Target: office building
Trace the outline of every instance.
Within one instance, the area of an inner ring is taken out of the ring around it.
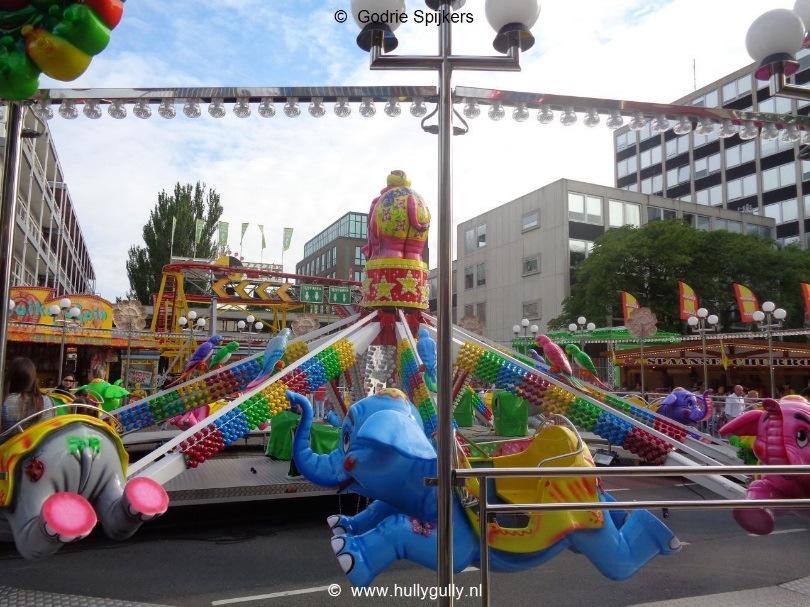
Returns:
[[[361,251],[367,240],[367,213],[349,212],[306,243],[304,249],[304,257],[296,266],[296,274],[300,275],[361,281],[366,259]]]
[[[609,229],[626,225],[638,226],[652,221],[678,218],[701,230],[726,230],[739,233],[755,233],[765,237],[773,237],[776,223],[771,218],[678,200],[672,200],[589,183],[562,179],[464,222],[457,227],[457,317],[476,316],[484,326],[484,336],[506,344],[512,337],[512,327],[524,317],[544,329],[548,321],[561,313],[563,300],[569,295],[572,282],[572,267],[588,256],[595,240]]]
[[[47,123],[39,119],[35,113],[30,111],[25,114],[24,132],[33,135],[22,140],[15,226],[13,245],[12,285],[45,286],[54,288],[57,294],[94,293],[96,276],[87,246],[84,238]],[[5,108],[1,108],[2,122],[5,123]]]
[[[776,226],[775,238],[781,246],[796,244],[806,248],[810,245],[810,161],[800,159],[799,144],[784,140],[784,133],[770,139],[767,128],[757,139],[743,140],[737,135],[727,138],[720,137],[718,125],[678,135],[671,128],[662,134],[655,132],[650,121],[640,131],[623,127],[615,132],[616,186],[625,190],[693,202],[702,206],[742,211],[774,219]],[[678,100],[676,104],[781,114],[808,115],[810,102],[770,96],[768,83],[753,78],[754,65],[749,65]],[[803,49],[798,55],[801,70],[791,79],[798,84],[810,83],[810,49]]]

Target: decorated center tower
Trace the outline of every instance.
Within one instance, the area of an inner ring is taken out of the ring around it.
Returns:
[[[396,307],[426,310],[428,306],[428,265],[421,259],[427,241],[430,223],[430,212],[422,197],[411,188],[411,182],[403,171],[392,171],[387,178],[387,185],[371,205],[368,221],[368,243],[362,250],[366,258],[366,276],[363,282],[363,298],[362,305],[368,308]]]

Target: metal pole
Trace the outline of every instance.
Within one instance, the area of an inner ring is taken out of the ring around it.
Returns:
[[[641,396],[645,401],[645,384],[644,369],[645,365],[644,352],[644,339],[642,336],[640,339],[640,364],[641,386]]]
[[[61,341],[60,354],[58,374],[58,380],[57,385],[61,385],[63,376],[64,360],[65,343],[67,324],[67,317],[62,319],[62,330]]]
[[[479,479],[479,530],[480,548],[479,565],[481,573],[481,603],[482,607],[489,607],[490,603],[490,578],[488,544],[488,478],[484,477]]]
[[[450,19],[443,19],[440,28],[439,54],[441,58],[439,73],[439,110],[438,114],[439,132],[438,181],[438,257],[439,275],[437,343],[438,357],[438,446],[438,505],[437,535],[438,547],[438,585],[440,589],[450,589],[453,582],[453,538],[452,527],[454,440],[452,422],[452,371],[451,367],[452,347],[451,285],[453,212],[452,207],[452,118],[453,114],[452,91],[452,65],[449,58],[452,52],[452,28]],[[454,599],[450,591],[438,600],[441,607],[452,607]],[[445,4],[440,9],[446,13],[451,13],[451,7]]]
[[[20,103],[9,102],[6,107],[7,111],[7,125],[3,164],[2,187],[2,203],[0,207],[0,280],[2,280],[2,306],[0,306],[0,394],[2,394],[7,348],[8,326],[10,312],[8,302],[10,298],[11,266],[13,262],[13,242],[19,174],[21,137],[24,114],[24,108]]]
[[[128,326],[127,336],[128,335],[127,353],[126,370],[124,381],[125,388],[129,390],[129,382],[131,363],[131,332],[132,328],[130,323]]]
[[[768,345],[769,371],[770,379],[770,394],[771,398],[776,398],[775,383],[772,346],[772,333],[771,329],[772,317],[771,313],[767,314],[766,322]]]
[[[704,391],[709,389],[708,382],[707,351],[706,353],[705,323],[701,318],[700,323],[700,332],[702,344],[703,367],[704,383]]]

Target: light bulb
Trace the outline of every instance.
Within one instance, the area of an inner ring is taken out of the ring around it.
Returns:
[[[697,311],[697,316],[700,318],[706,318],[709,314],[708,310],[705,308],[699,308]]]
[[[568,325],[568,327],[569,331],[574,332],[576,332],[578,327],[575,323],[572,323]]]
[[[785,310],[781,308],[777,308],[773,313],[774,318],[778,320],[783,320],[786,318],[787,314],[786,310]]]
[[[530,115],[525,103],[518,103],[514,110],[512,115],[513,119],[517,122],[525,122],[530,116]]]
[[[644,128],[648,120],[640,113],[635,113],[630,121],[629,125],[632,130],[639,131]]]
[[[201,110],[199,101],[193,99],[189,99],[184,103],[183,108],[183,112],[186,117],[193,119],[201,117]]]
[[[548,124],[552,122],[554,118],[554,114],[552,110],[547,106],[541,106],[538,111],[537,119],[540,124]]]
[[[384,111],[387,116],[392,117],[397,117],[401,115],[402,110],[399,102],[397,98],[392,97],[388,99],[385,106]]]
[[[237,323],[237,328],[240,330],[244,330],[246,326],[246,324],[244,320],[239,320]]]
[[[255,316],[251,315],[246,316],[246,320],[248,324],[252,324],[254,323],[256,319]]]
[[[78,319],[81,315],[81,309],[75,306],[70,308],[69,313],[70,317]]]
[[[133,115],[140,119],[149,119],[152,115],[152,111],[149,102],[146,100],[139,100],[133,108]]]
[[[48,308],[48,312],[50,316],[58,316],[61,310],[59,306],[60,305],[54,304]]]
[[[764,312],[760,310],[755,310],[752,315],[752,319],[756,322],[761,322],[764,320],[765,316]]]
[[[591,322],[587,324],[586,329],[589,331],[593,331],[597,328],[596,327],[595,323]]]
[[[363,97],[361,103],[359,107],[359,111],[360,115],[364,118],[370,118],[376,115],[376,107],[371,97]]]
[[[275,106],[272,98],[264,97],[261,101],[258,108],[259,115],[264,118],[271,118],[275,116],[276,112]]]
[[[494,30],[498,32],[505,26],[510,24],[517,23],[523,26],[527,29],[531,29],[538,19],[540,12],[540,5],[539,0],[523,0],[519,1],[511,0],[487,0],[485,7],[485,14],[488,21]]]
[[[502,119],[505,115],[505,111],[502,103],[498,101],[495,101],[490,108],[488,114],[489,118],[494,121],[498,121]]]
[[[780,132],[776,124],[772,123],[766,123],[761,130],[760,137],[764,140],[770,140],[778,138]]]
[[[587,320],[586,317],[582,316],[580,316],[577,318],[577,322],[579,325],[583,325],[586,324]]]
[[[159,116],[165,119],[172,119],[176,117],[176,111],[175,104],[173,99],[163,99],[160,103],[158,108],[158,112]]]
[[[530,330],[532,334],[535,334],[539,332],[539,326],[535,324],[533,324],[532,326],[531,324]]]
[[[566,126],[570,126],[576,123],[578,119],[577,115],[572,107],[565,109],[560,118],[560,123]]]
[[[521,329],[519,325],[514,325],[512,328],[513,333],[516,335],[517,335],[520,333]]]
[[[702,135],[709,135],[713,133],[715,129],[713,122],[708,118],[701,118],[695,130],[696,133]]]
[[[295,118],[300,116],[301,111],[296,97],[290,97],[285,104],[283,110],[285,115],[289,118]]]
[[[184,317],[180,317],[178,320],[178,324],[182,327],[184,327],[187,325],[188,321],[188,319]]]
[[[480,117],[481,111],[478,101],[474,99],[465,99],[465,106],[463,112],[465,117],[469,119],[474,119]]]
[[[255,325],[255,330],[259,332],[263,330],[264,326],[265,325],[261,322],[257,322]]]
[[[196,325],[201,328],[205,326],[206,322],[206,319],[202,318],[198,318],[196,322]]]
[[[587,127],[591,128],[595,127],[599,124],[601,119],[599,113],[594,109],[588,111],[583,119],[583,124]]]
[[[661,134],[666,132],[671,126],[670,121],[663,115],[658,115],[652,122],[651,126],[654,133]]]
[[[759,135],[759,129],[753,121],[745,121],[741,127],[739,132],[739,136],[741,140],[751,140],[757,138]]]
[[[319,118],[323,117],[326,113],[326,109],[324,106],[322,97],[313,97],[308,107],[308,113],[314,118]]]
[[[103,113],[98,101],[96,100],[87,100],[84,105],[83,110],[82,110],[85,117],[94,120],[100,119],[102,117]]]
[[[340,118],[344,118],[348,117],[351,113],[351,107],[347,97],[340,97],[335,104],[334,108],[334,112],[336,116]]]
[[[523,328],[528,328],[530,324],[530,322],[527,318],[523,318],[521,321],[521,324]]]
[[[9,311],[13,311],[14,310],[16,305],[14,300],[10,298],[9,303]]]
[[[413,100],[411,105],[410,110],[411,115],[417,118],[423,118],[427,113],[427,108],[423,98],[418,97]]]
[[[60,104],[58,111],[59,115],[63,118],[68,120],[72,120],[78,118],[78,110],[76,107],[75,101],[70,99],[64,99]]]
[[[683,116],[678,118],[678,119],[673,127],[673,132],[678,135],[682,135],[687,134],[692,131],[693,126],[690,118]]]
[[[125,119],[127,116],[127,110],[126,106],[124,102],[120,100],[114,100],[108,107],[107,111],[109,116],[114,119],[119,120]]]
[[[795,123],[787,126],[783,134],[782,139],[783,142],[794,144],[801,140],[801,133]]]
[[[801,49],[804,40],[806,28],[800,17],[794,12],[784,8],[767,11],[755,20],[750,27],[746,36],[746,46],[749,54],[755,62],[761,63],[770,57],[786,54],[793,56]]]
[[[196,320],[197,316],[197,315],[196,311],[192,310],[188,313],[187,317],[188,319],[193,321]]]
[[[776,306],[772,301],[767,301],[762,304],[762,311],[768,313],[772,312],[775,310]]]
[[[224,102],[224,98],[212,98],[212,99],[208,107],[208,112],[211,117],[219,119],[224,118],[227,112]]]
[[[235,116],[241,119],[248,118],[251,114],[251,110],[249,98],[245,97],[239,97],[233,107],[233,112]]]
[[[719,317],[716,315],[709,315],[707,319],[708,324],[713,326],[719,323]]]
[[[691,327],[695,327],[699,324],[699,320],[698,318],[694,316],[690,316],[687,320],[687,324]]]
[[[729,138],[735,135],[739,131],[739,127],[730,120],[727,119],[723,121],[719,130],[719,137],[724,138]]]
[[[609,129],[614,130],[621,128],[624,124],[624,117],[617,111],[611,113],[610,117],[606,120],[606,125]]]
[[[71,300],[68,298],[63,298],[59,301],[59,305],[61,309],[65,309],[66,310],[70,308],[71,308],[72,304]]]
[[[41,119],[45,120],[49,120],[53,118],[54,114],[51,104],[47,99],[40,98],[37,102],[34,108],[36,113]]]

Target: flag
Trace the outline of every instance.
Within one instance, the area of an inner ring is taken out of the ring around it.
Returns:
[[[728,370],[728,369],[732,364],[731,359],[727,356],[726,352],[725,347],[721,339],[720,343],[721,365],[724,370]]]
[[[226,247],[228,240],[229,224],[226,222],[219,222],[218,227],[218,243],[220,247]]]
[[[696,316],[699,305],[699,299],[696,293],[690,286],[680,280],[679,283],[680,319],[684,321],[688,320],[690,316]]]
[[[805,311],[807,319],[810,320],[810,283],[801,283],[800,282],[805,306]]]
[[[196,219],[195,230],[195,244],[201,240],[205,224],[205,220],[201,219]]]
[[[262,251],[266,249],[266,244],[264,230],[264,226],[260,224],[258,227],[261,234],[262,240]]]
[[[745,323],[753,323],[753,313],[759,309],[759,303],[755,294],[747,287],[740,284],[734,283],[733,288],[739,309],[741,321]]]
[[[173,242],[175,237],[175,233],[177,224],[177,218],[173,216],[172,220],[171,239],[172,243]]]
[[[283,251],[287,251],[290,247],[293,233],[293,228],[284,228],[283,239]]]
[[[638,301],[634,296],[622,290],[621,297],[623,316],[625,324],[628,322],[630,316],[633,311],[640,308]]]
[[[244,237],[249,225],[249,223],[242,223],[241,226],[240,249],[242,245]]]

